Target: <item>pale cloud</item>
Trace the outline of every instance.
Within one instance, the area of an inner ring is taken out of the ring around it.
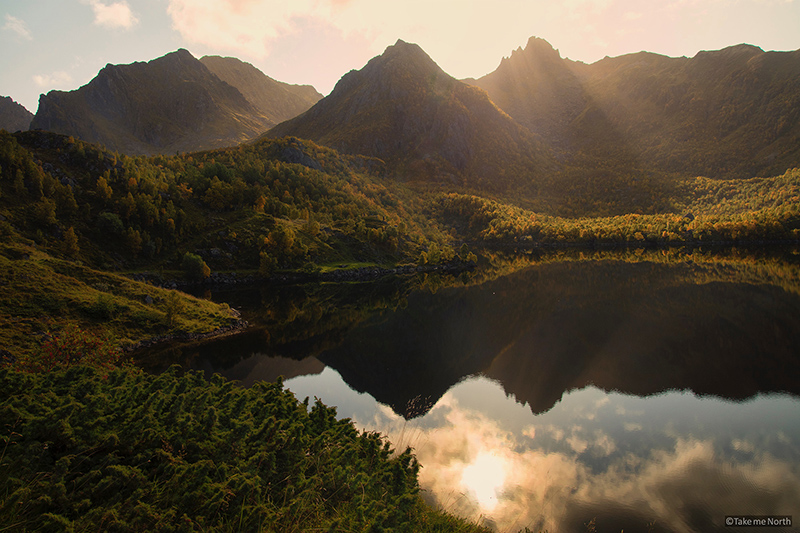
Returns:
[[[173,26],[187,41],[233,52],[237,52],[249,57],[262,58],[267,56],[273,42],[279,38],[295,31],[295,17],[310,15],[316,2],[312,0],[295,0],[288,2],[241,0],[170,0],[167,11],[172,20]],[[346,3],[337,7],[346,7]]]
[[[33,75],[33,80],[36,85],[41,88],[63,88],[72,84],[73,80],[72,76],[67,71],[57,71],[50,74],[38,75]]]
[[[6,13],[5,18],[5,24],[3,25],[3,29],[14,33],[21,38],[27,40],[32,40],[32,34],[24,21]]]
[[[368,43],[370,55],[381,53],[385,47],[400,39],[418,44],[435,59],[452,56],[461,61],[475,62],[477,56],[486,56],[492,68],[499,62],[502,55],[525,43],[531,31],[524,20],[537,19],[549,6],[543,2],[528,6],[509,0],[500,0],[489,9],[484,2],[431,2],[427,0],[406,0],[402,2],[377,2],[373,0],[296,0],[290,1],[220,0],[169,0],[167,11],[172,20],[173,28],[189,43],[205,45],[212,49],[256,59],[265,59],[280,39],[300,33],[308,27],[324,27],[338,32],[344,39],[357,38]],[[491,29],[504,27],[502,33]]]
[[[123,0],[108,4],[99,0],[82,0],[83,3],[92,7],[95,17],[94,24],[110,28],[114,28],[129,29],[138,23],[138,19],[133,13],[127,1]]]

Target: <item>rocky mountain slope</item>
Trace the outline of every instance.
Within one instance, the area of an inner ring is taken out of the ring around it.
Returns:
[[[274,125],[294,117],[305,111],[321,99],[322,95],[309,85],[293,85],[277,81],[269,77],[252,65],[233,57],[205,56],[199,60],[205,66],[221,80],[237,88],[248,101],[264,116]]]
[[[0,128],[10,132],[20,131],[24,131],[28,129],[33,116],[26,108],[9,97],[0,97]]]
[[[263,103],[254,104],[237,88],[222,80],[186,50],[181,49],[157,59],[125,65],[108,65],[88,84],[74,91],[53,91],[40,97],[39,109],[31,124],[31,129],[42,129],[73,136],[128,154],[166,154],[234,145],[256,137],[274,124],[273,119],[262,111]],[[246,92],[254,94],[257,81],[247,84]]]
[[[495,71],[477,80],[466,80],[486,90],[497,105],[530,130],[538,133],[563,156],[582,166],[593,160],[614,161],[654,170],[724,177],[747,177],[779,174],[800,161],[800,52],[765,52],[751,45],[739,45],[712,52],[701,52],[692,58],[671,58],[645,52],[604,59],[589,65],[564,59],[545,41],[533,37],[524,49],[519,49],[503,60]]]
[[[305,113],[270,130],[267,136],[276,137],[290,135],[310,139],[343,152],[367,155],[384,160],[395,177],[408,180],[435,179],[458,185],[479,186],[491,189],[503,188],[516,180],[534,178],[550,164],[548,154],[536,137],[497,108],[482,90],[459,81],[446,74],[419,46],[399,41],[360,70],[350,72],[342,77],[332,92]]]

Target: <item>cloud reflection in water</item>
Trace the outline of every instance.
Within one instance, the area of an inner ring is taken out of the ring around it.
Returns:
[[[355,420],[359,426],[384,432],[400,450],[412,446],[421,464],[420,482],[428,498],[446,510],[496,526],[499,531],[517,531],[528,526],[531,530],[580,531],[594,517],[600,531],[639,530],[666,531],[724,531],[724,516],[732,514],[800,514],[800,453],[797,422],[786,430],[786,420],[800,420],[800,401],[784,396],[758,397],[745,405],[678,392],[644,398],[600,391],[592,387],[568,393],[550,412],[535,416],[505,395],[499,385],[484,378],[471,378],[449,391],[426,416],[408,423],[387,408],[379,410],[372,420]],[[502,403],[506,403],[506,418],[495,417],[492,413]],[[744,416],[741,408],[762,412],[762,416]],[[783,420],[784,429],[776,430],[771,421]]]

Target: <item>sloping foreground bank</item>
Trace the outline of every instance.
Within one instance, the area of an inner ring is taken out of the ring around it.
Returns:
[[[208,382],[198,373],[181,374],[176,368],[156,377],[134,369],[101,370],[80,366],[42,374],[27,374],[0,367],[0,530],[27,531],[276,531],[481,531],[474,527],[424,505],[417,482],[418,465],[409,451],[396,455],[379,433],[360,433],[349,420],[337,420],[335,410],[317,402],[309,409],[280,383],[260,383],[246,390],[218,376]]]

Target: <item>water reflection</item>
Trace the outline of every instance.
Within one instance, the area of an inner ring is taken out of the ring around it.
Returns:
[[[178,347],[160,360],[173,360],[250,383],[283,375],[298,397],[318,397],[363,428],[384,432],[398,448],[413,447],[422,466],[420,481],[431,501],[451,511],[492,524],[499,530],[604,531],[726,531],[725,515],[763,514],[800,515],[800,275],[796,264],[694,257],[692,261],[597,261],[541,262],[501,274],[458,286],[437,286],[435,293],[408,282],[371,286],[268,288],[255,295],[257,312],[249,311],[261,325],[244,335],[200,346]]]
[[[598,531],[726,531],[724,517],[731,514],[795,514],[800,512],[800,401],[788,395],[759,396],[743,403],[700,397],[686,392],[671,392],[644,398],[618,393],[607,393],[593,387],[567,393],[550,412],[535,415],[506,396],[501,385],[482,376],[463,381],[448,391],[426,415],[409,421],[380,405],[370,410],[368,396],[355,393],[330,370],[327,377],[300,377],[286,383],[299,396],[326,391],[325,401],[334,400],[339,406],[339,415],[352,418],[360,428],[384,432],[398,447],[412,446],[423,467],[419,478],[431,502],[448,510],[492,525],[500,531],[517,531],[527,526],[534,531],[584,531],[592,519]]]

